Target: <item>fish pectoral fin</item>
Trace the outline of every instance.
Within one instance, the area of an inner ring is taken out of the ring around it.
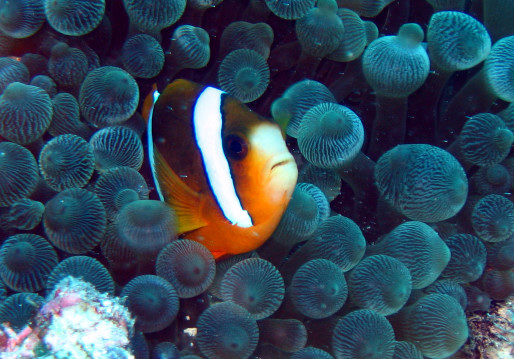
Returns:
[[[201,212],[202,196],[185,184],[166,162],[160,153],[154,151],[156,176],[160,186],[161,191],[165,201],[173,208],[177,216],[178,222],[178,234],[188,232],[205,226],[208,224],[202,219]]]

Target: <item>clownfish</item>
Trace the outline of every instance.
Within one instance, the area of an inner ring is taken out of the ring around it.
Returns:
[[[169,84],[160,95],[156,89],[146,98],[143,116],[147,118],[148,153],[151,170],[158,196],[175,210],[178,221],[178,233],[183,237],[200,242],[208,248],[216,259],[227,256],[251,251],[261,246],[272,234],[279,222],[289,202],[296,183],[298,172],[296,164],[285,143],[284,136],[278,124],[253,112],[241,102],[215,87],[203,86],[184,79],[178,79]]]

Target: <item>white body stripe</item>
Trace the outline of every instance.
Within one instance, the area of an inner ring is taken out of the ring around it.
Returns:
[[[243,209],[240,201],[237,195],[227,159],[224,153],[222,139],[222,129],[223,121],[221,111],[221,97],[223,93],[221,90],[211,87],[207,87],[200,94],[195,105],[193,113],[193,123],[196,139],[203,161],[207,177],[214,195],[226,219],[235,225],[242,227],[251,227],[253,224],[248,212]]]
[[[156,89],[153,94],[153,102],[149,113],[149,117],[147,125],[147,138],[149,153],[149,160],[152,174],[155,186],[156,186],[156,190],[161,201],[165,201],[156,175],[155,161],[154,152],[154,146],[152,130],[152,124],[153,112],[155,104],[160,95],[160,94]]]

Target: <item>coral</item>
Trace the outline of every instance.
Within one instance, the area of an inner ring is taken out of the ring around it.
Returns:
[[[20,332],[14,332],[9,324],[3,324],[0,328],[0,349],[3,353],[1,358],[10,359],[18,359],[31,358],[43,356],[54,359],[95,357],[102,358],[113,357],[127,359],[134,358],[129,348],[129,338],[132,334],[134,321],[129,312],[120,299],[96,291],[92,285],[71,277],[65,277],[49,295],[30,325],[26,326]]]
[[[488,315],[474,314],[468,317],[468,322],[470,329],[470,336],[469,343],[464,346],[459,354],[455,356],[457,359],[473,358],[504,359],[511,357],[512,353],[512,344],[514,341],[514,302],[510,299],[504,302],[494,304],[488,312]]]

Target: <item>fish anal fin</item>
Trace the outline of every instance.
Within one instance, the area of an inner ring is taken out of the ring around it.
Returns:
[[[212,254],[215,260],[215,261],[219,261],[227,258],[230,257],[230,254],[226,252],[222,251],[211,251]]]
[[[178,233],[181,234],[187,232],[206,226],[207,224],[202,218],[201,213],[202,195],[189,188],[170,167],[159,152],[155,149],[154,154],[156,176],[163,198],[174,210],[178,219]]]

